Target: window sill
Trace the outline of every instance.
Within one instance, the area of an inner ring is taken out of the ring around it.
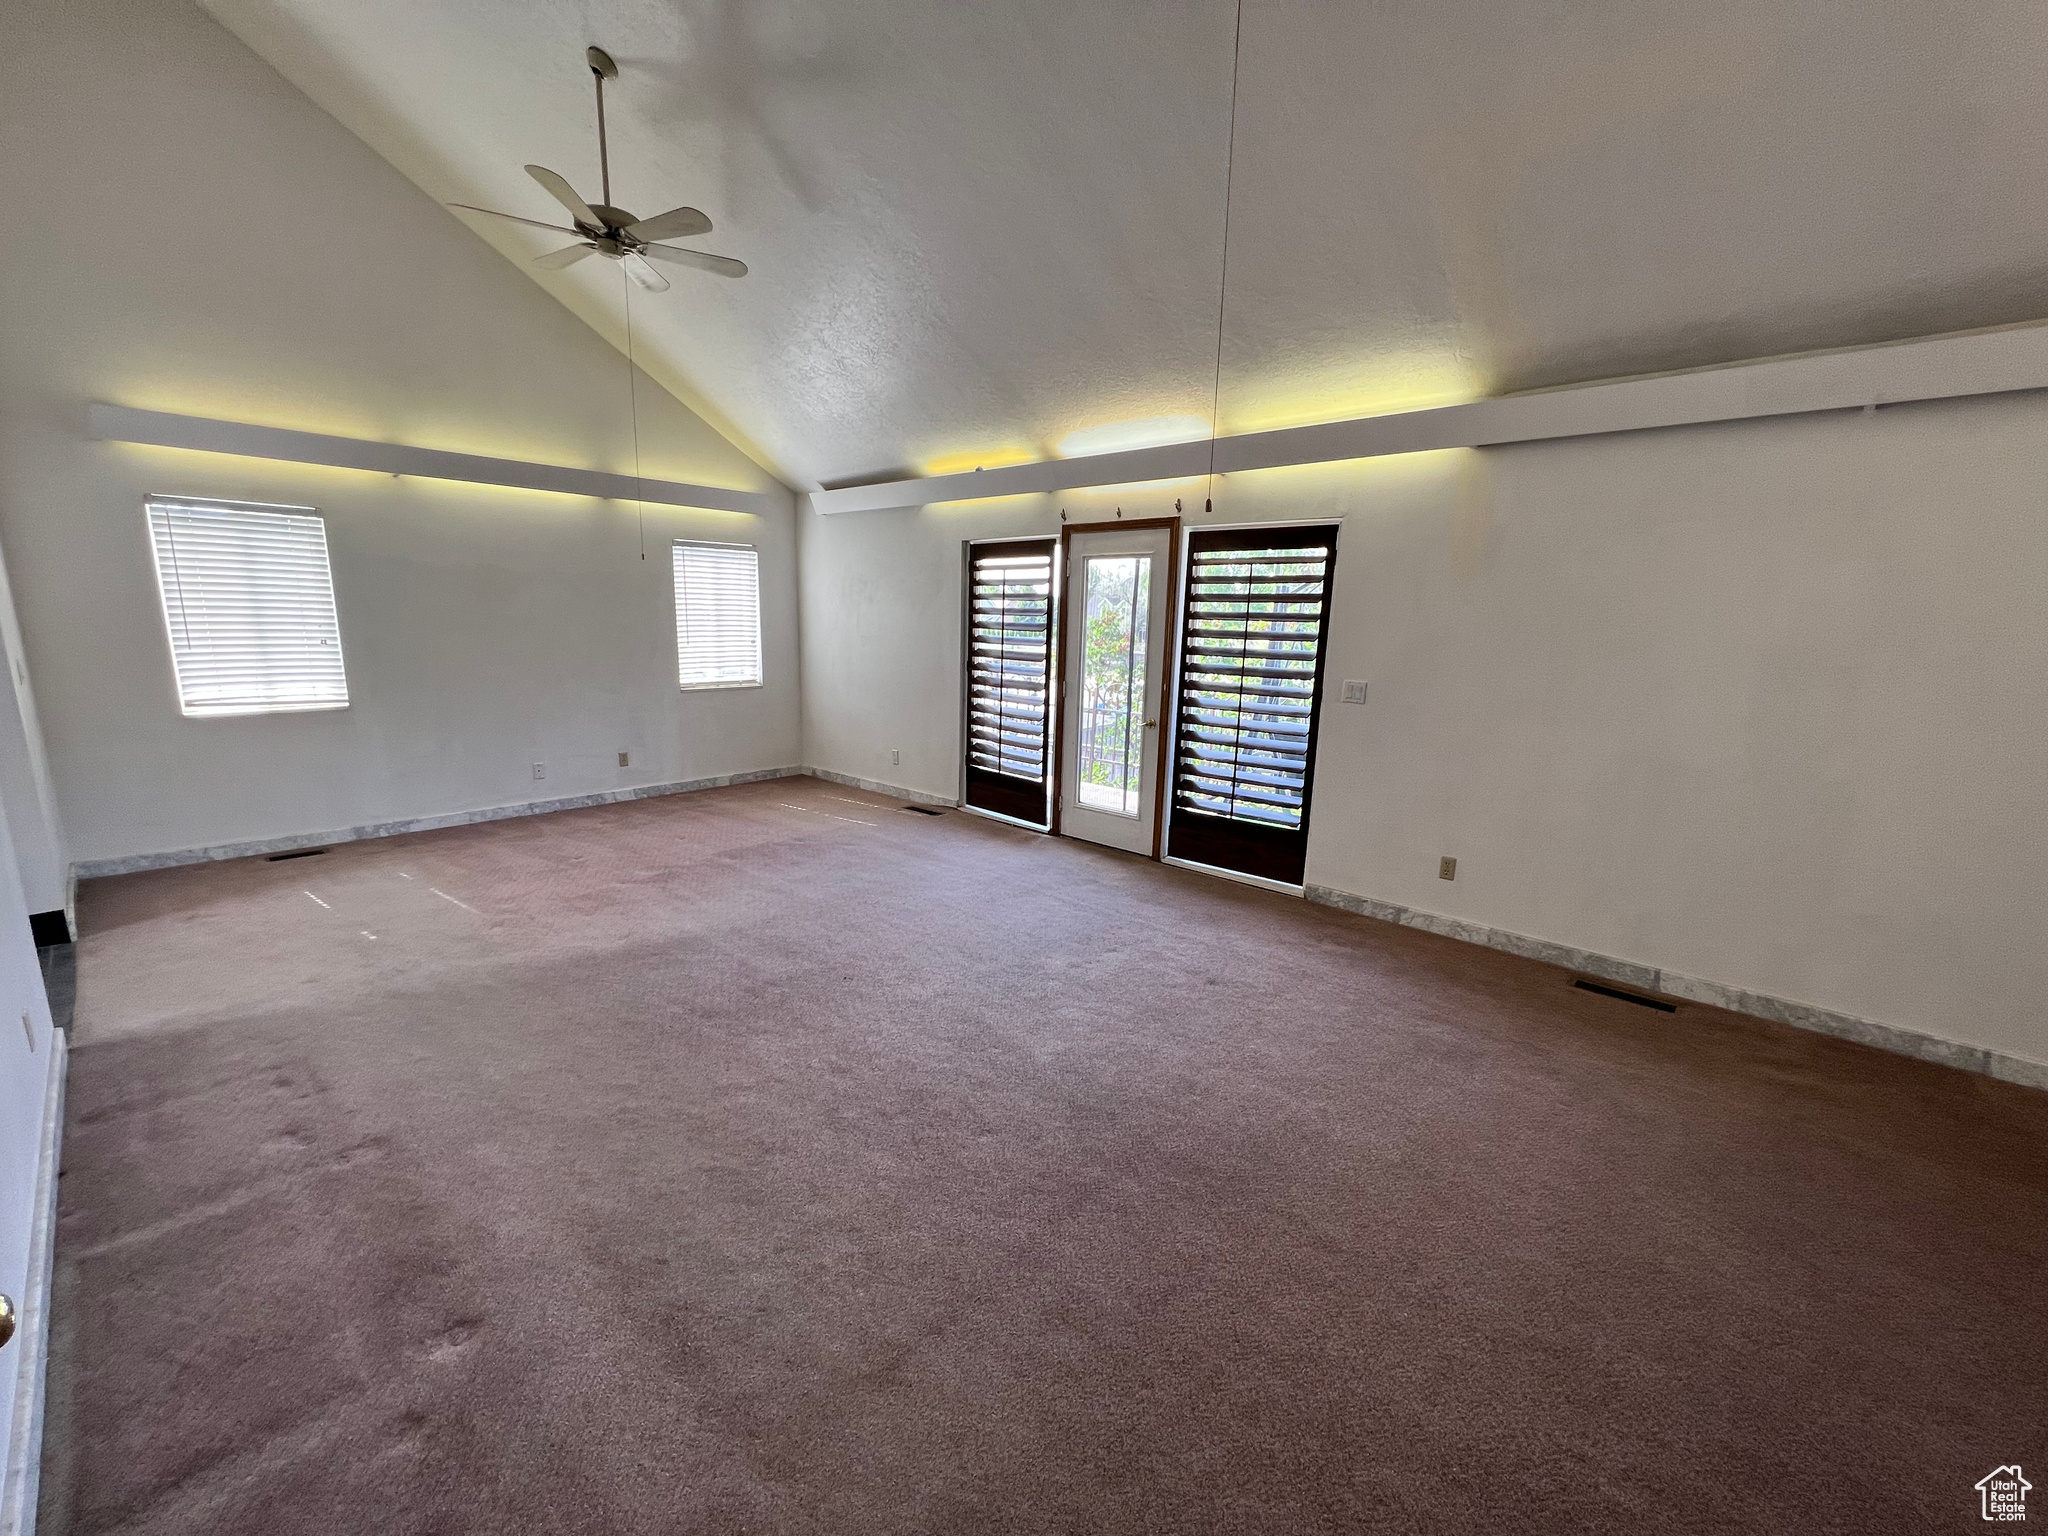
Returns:
[[[274,715],[340,711],[351,707],[350,701],[275,705],[241,709],[207,709],[195,710],[181,706],[180,713],[184,718],[198,720],[249,718]]]
[[[752,681],[732,682],[711,682],[679,685],[679,692],[694,692],[758,688],[763,686],[763,682],[757,679]]]

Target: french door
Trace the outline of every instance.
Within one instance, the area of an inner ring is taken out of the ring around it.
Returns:
[[[1296,886],[1303,881],[1337,528],[1325,526],[1194,531],[1190,536],[1179,660],[1172,807],[1166,850],[1171,858]]]
[[[1066,537],[1061,622],[1058,831],[1149,857],[1157,853],[1163,693],[1167,676],[1176,522],[1148,522],[1069,529]]]
[[[1304,877],[1337,531],[1334,525],[1195,530],[1186,538],[1185,599],[1178,604],[1180,522],[1169,519],[1070,526],[1061,538],[1000,541],[968,545],[966,751],[963,804],[1124,850],[1297,887]]]

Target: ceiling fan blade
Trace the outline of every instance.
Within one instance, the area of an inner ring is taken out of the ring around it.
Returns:
[[[525,168],[528,174],[563,205],[579,223],[594,229],[603,229],[604,223],[580,197],[562,176],[544,167],[529,164]]]
[[[629,252],[623,256],[622,262],[630,278],[641,287],[653,291],[667,291],[671,286],[667,279],[641,259],[638,254]]]
[[[657,258],[679,265],[689,266],[728,278],[739,278],[747,275],[748,269],[745,264],[737,259],[670,246],[651,244],[643,247],[641,254]]]
[[[680,207],[629,225],[626,232],[643,241],[654,241],[680,237],[690,237],[710,232],[713,227],[712,222],[702,211],[691,207]]]
[[[560,233],[576,234],[580,231],[564,226],[558,226],[474,206],[450,203],[446,206],[474,212]]]
[[[534,265],[546,268],[557,269],[566,267],[596,252],[596,247],[588,243],[580,243],[541,256],[535,259]]]

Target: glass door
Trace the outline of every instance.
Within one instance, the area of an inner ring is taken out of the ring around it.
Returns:
[[[1162,691],[1165,680],[1173,530],[1172,526],[1114,526],[1070,531],[1066,558],[1061,671],[1063,690],[1060,741],[1060,832],[1148,856],[1155,852]]]

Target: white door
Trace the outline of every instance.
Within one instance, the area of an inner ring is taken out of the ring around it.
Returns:
[[[1143,528],[1074,533],[1069,539],[1063,629],[1065,693],[1061,704],[1061,832],[1147,856],[1153,853],[1168,615],[1171,528]]]
[[[0,1528],[15,1530],[33,1522],[32,1505],[25,1518],[19,1504],[25,1486],[10,1458],[36,1455],[42,1421],[20,1395],[19,1371],[42,1359],[42,1334],[48,1327],[48,1241],[52,1228],[42,1225],[43,1210],[54,1205],[55,1166],[43,1164],[42,1155],[56,1129],[45,1118],[55,1113],[64,1042],[55,1037],[5,812],[0,808],[0,1179],[0,1290],[17,1308],[17,1332],[0,1350],[0,1466],[9,1469],[5,1498],[0,1501]],[[29,1434],[33,1423],[36,1439],[15,1439]]]

